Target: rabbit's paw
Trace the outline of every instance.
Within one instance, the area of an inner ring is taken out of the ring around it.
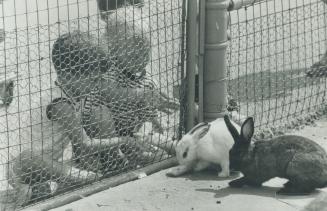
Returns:
[[[230,176],[230,172],[228,171],[222,171],[218,173],[218,177],[223,178],[229,177]]]
[[[290,182],[285,183],[284,186],[284,187],[277,191],[277,194],[282,195],[307,195],[311,193],[311,192],[315,189],[311,187],[306,187],[302,185],[294,184],[289,181]]]
[[[279,190],[277,192],[278,195],[306,195],[310,194],[309,192],[305,192],[298,190],[294,188],[294,189],[292,188],[284,187]]]
[[[226,160],[222,162],[221,163],[220,165],[222,169],[221,172],[218,173],[218,177],[223,177],[221,178],[228,177],[230,176],[229,161],[230,160]]]
[[[176,177],[181,175],[185,173],[190,170],[190,167],[181,165],[179,165],[179,166],[171,168],[166,174],[167,176],[172,177]]]
[[[246,178],[245,177],[241,177],[243,178],[236,179],[230,182],[229,181],[229,186],[235,188],[240,188],[244,186],[247,182]]]

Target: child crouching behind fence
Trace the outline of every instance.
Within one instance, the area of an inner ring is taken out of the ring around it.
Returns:
[[[43,144],[35,143],[33,150],[27,150],[22,152],[15,158],[11,160],[11,164],[8,170],[9,178],[9,182],[14,189],[13,195],[8,194],[17,206],[42,199],[60,191],[65,191],[67,188],[72,187],[93,181],[104,174],[114,174],[125,170],[132,169],[141,164],[145,158],[155,159],[151,154],[145,154],[150,151],[148,144],[142,142],[141,138],[136,135],[133,137],[128,136],[114,137],[106,139],[91,139],[86,133],[83,127],[82,113],[76,110],[71,102],[66,98],[56,98],[47,106],[46,113],[47,117],[51,120],[52,127],[47,129],[51,130],[52,137],[44,140]],[[68,149],[70,143],[73,149],[73,153],[70,159],[64,160],[64,151]],[[107,128],[107,133],[115,134],[115,127]],[[55,190],[51,190],[50,183],[59,185]],[[105,119],[109,122],[113,119]]]
[[[43,146],[39,146],[39,150],[30,150],[24,151],[12,161],[8,171],[11,184],[14,188],[20,204],[27,203],[32,199],[36,200],[52,195],[49,186],[49,181],[54,181],[63,187],[77,183],[89,182],[105,174],[116,173],[123,170],[132,169],[143,162],[148,147],[139,141],[134,133],[146,121],[156,122],[156,111],[161,110],[168,113],[170,108],[177,109],[178,105],[174,101],[159,93],[155,88],[155,84],[144,78],[129,77],[117,67],[112,57],[105,53],[90,41],[90,37],[77,31],[62,36],[55,42],[53,50],[53,61],[57,74],[57,83],[64,93],[65,97],[56,98],[47,106],[46,115],[52,123],[52,133],[51,142]],[[63,154],[69,143],[72,143],[73,155],[70,161],[62,161]]]
[[[74,104],[81,104],[82,120],[82,125],[89,137],[94,138],[131,137],[135,137],[135,134],[145,122],[152,122],[156,130],[163,133],[163,129],[157,119],[157,115],[158,111],[169,113],[180,108],[174,99],[170,99],[165,95],[159,92],[155,84],[151,78],[147,77],[145,67],[148,62],[150,49],[147,40],[144,39],[136,45],[133,40],[126,40],[130,45],[128,49],[133,52],[125,55],[130,64],[124,63],[126,58],[122,60],[121,51],[117,51],[116,45],[113,46],[112,42],[116,43],[116,39],[108,40],[107,34],[100,41],[91,35],[80,31],[76,31],[63,35],[57,39],[53,46],[52,58],[57,74],[57,83]],[[141,162],[139,158],[135,157],[142,147],[138,147],[135,145],[125,145],[118,148],[122,153],[127,156],[130,166],[134,167]],[[100,157],[104,163],[116,162],[109,156]],[[74,152],[80,156],[85,154],[74,149]],[[141,48],[136,51],[132,48]],[[107,169],[101,169],[106,173]],[[107,46],[112,46],[109,50]]]

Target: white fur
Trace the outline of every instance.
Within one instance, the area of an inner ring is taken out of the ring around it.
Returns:
[[[211,164],[219,164],[223,170],[217,175],[220,177],[227,177],[230,175],[229,166],[229,152],[232,147],[234,143],[233,138],[228,130],[223,118],[219,118],[210,123],[210,127],[208,132],[201,138],[199,138],[199,134],[201,131],[201,129],[197,129],[193,134],[187,133],[183,137],[179,142],[176,147],[176,153],[177,159],[180,165],[169,170],[167,174],[169,176],[178,176],[192,170],[197,171],[202,170],[206,168]],[[240,127],[236,123],[232,122],[236,129],[240,131]],[[187,148],[189,149],[186,157],[183,159],[183,154]]]

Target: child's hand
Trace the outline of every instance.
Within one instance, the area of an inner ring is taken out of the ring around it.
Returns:
[[[171,98],[169,98],[166,94],[162,93],[161,93],[157,90],[153,89],[139,88],[137,91],[137,96],[139,96],[148,106],[153,107],[159,110],[169,114],[170,113],[169,109],[176,110],[180,109],[179,108],[179,104],[175,99]]]

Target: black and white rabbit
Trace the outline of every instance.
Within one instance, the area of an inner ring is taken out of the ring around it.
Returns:
[[[241,187],[245,185],[259,187],[264,182],[272,178],[277,177],[285,178],[289,180],[277,193],[280,194],[298,195],[307,194],[318,188],[326,187],[327,183],[327,156],[326,152],[321,146],[309,139],[304,137],[292,135],[285,135],[274,138],[268,141],[257,141],[251,145],[251,139],[254,133],[254,121],[252,117],[248,117],[243,124],[239,133],[232,124],[227,114],[224,118],[226,125],[233,137],[235,142],[230,152],[230,164],[232,169],[242,172],[244,176],[229,183],[230,187]]]
[[[233,145],[233,138],[229,132],[222,118],[219,118],[209,123],[204,122],[200,123],[194,127],[186,134],[182,138],[178,143],[176,147],[176,155],[179,165],[170,169],[167,174],[169,176],[178,176],[190,171],[199,171],[204,169],[212,165],[220,165],[221,169],[222,170],[218,173],[218,177],[226,177],[230,176],[229,151]],[[239,127],[235,122],[233,127]]]

